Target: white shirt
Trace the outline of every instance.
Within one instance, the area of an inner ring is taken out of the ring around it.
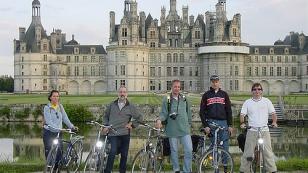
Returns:
[[[272,103],[268,98],[263,97],[259,100],[253,100],[252,98],[245,101],[243,105],[240,113],[248,116],[248,125],[252,127],[262,127],[267,126],[269,114],[271,114],[276,111],[275,110],[274,107]]]

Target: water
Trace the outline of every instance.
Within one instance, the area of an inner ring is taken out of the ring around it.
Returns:
[[[44,158],[44,150],[42,140],[42,131],[40,123],[0,123],[0,162],[6,162],[17,161],[21,162],[36,161],[41,161],[43,164]],[[277,129],[271,133],[272,137],[272,146],[277,160],[283,160],[294,157],[303,158],[308,158],[308,127],[292,127],[282,126],[278,129]],[[129,162],[132,162],[135,153],[143,146],[145,138],[147,134],[145,129],[138,129],[140,130],[135,129],[132,134],[132,137],[129,154]],[[90,150],[91,143],[95,138],[95,129],[79,124],[79,126],[85,137],[84,144],[84,154],[83,158],[85,159],[89,150]],[[236,135],[232,137],[231,142],[230,151],[235,158],[241,157],[242,153],[238,147],[236,137],[239,133],[239,129],[236,129]],[[199,123],[194,123],[193,133],[198,134]]]

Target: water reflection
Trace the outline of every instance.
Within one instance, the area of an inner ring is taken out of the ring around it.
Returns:
[[[44,161],[44,152],[41,134],[41,123],[2,123],[0,126],[0,162],[7,161],[20,161],[37,160]],[[276,156],[281,159],[286,159],[294,157],[304,158],[308,157],[308,127],[285,127],[287,126],[271,131],[273,149]],[[129,156],[130,161],[132,161],[134,154],[143,146],[147,132],[143,129],[140,128],[133,131]],[[94,142],[95,134],[95,129],[91,129],[92,127],[80,125],[77,126],[82,130],[82,134],[86,137],[84,141],[84,160],[90,148],[92,140]],[[237,145],[236,137],[234,136],[230,142],[230,151],[235,158],[239,158],[242,154]],[[194,123],[193,130],[193,134],[199,134],[198,129],[201,124],[198,123]],[[241,131],[236,129],[237,136]]]

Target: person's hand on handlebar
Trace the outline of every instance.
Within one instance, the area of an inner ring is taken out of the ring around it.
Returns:
[[[278,126],[279,125],[275,122],[271,122],[273,123],[271,124],[273,128],[277,128]]]
[[[155,123],[155,128],[160,129],[162,128],[162,124],[160,119],[157,119]]]

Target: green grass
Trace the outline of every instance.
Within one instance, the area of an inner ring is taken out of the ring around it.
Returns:
[[[23,95],[15,94],[0,94],[0,104],[45,104],[48,102],[46,94],[21,94]],[[86,105],[99,104],[107,104],[116,99],[117,98],[116,93],[112,95],[108,94],[106,95],[84,96],[70,96],[62,95],[61,100],[62,104],[82,104]],[[129,95],[128,97],[131,102],[135,104],[142,104],[159,105],[161,104],[162,96],[155,95],[151,94],[145,95]],[[308,95],[289,95],[283,97],[286,104],[295,105],[308,105]],[[229,97],[232,99],[230,100],[240,104],[246,100],[246,99],[251,98],[251,95],[233,95]],[[201,98],[201,95],[189,95],[188,99],[192,105],[199,106]],[[277,103],[279,97],[275,96],[265,96],[268,98],[274,103]]]

